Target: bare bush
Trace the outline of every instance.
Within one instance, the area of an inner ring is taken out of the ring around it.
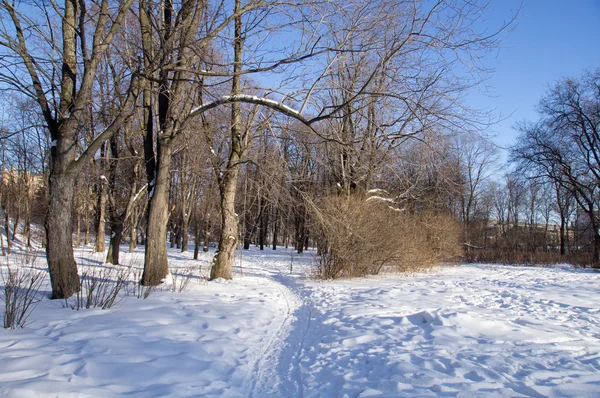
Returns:
[[[133,279],[134,279],[132,284],[133,288],[131,294],[139,299],[147,299],[157,288],[157,286],[144,286],[141,279],[142,275],[142,270],[137,270],[133,272]],[[128,295],[130,294],[128,290]]]
[[[2,298],[5,304],[4,321],[4,328],[16,329],[24,327],[27,320],[34,308],[41,299],[38,294],[44,280],[45,273],[28,268],[19,267],[18,265],[7,265],[7,267],[2,269],[0,272],[4,286],[4,295]]]
[[[82,271],[80,278],[81,285],[81,289],[76,293],[73,304],[69,303],[69,299],[65,299],[65,305],[75,310],[94,308],[106,309],[110,308],[122,300],[124,296],[119,294],[128,282],[129,277],[131,270],[129,267],[125,268],[110,267],[101,269],[92,268]]]
[[[576,267],[586,268],[591,266],[590,257],[589,253],[585,253],[579,252],[562,255],[557,251],[523,251],[513,250],[503,247],[492,247],[488,248],[482,248],[472,249],[464,252],[463,261],[470,263],[491,263],[511,265],[548,265],[568,263]]]
[[[181,293],[187,291],[188,286],[193,276],[195,270],[195,266],[188,266],[190,267],[180,268],[176,270],[171,270],[170,275],[170,280],[166,281],[165,282],[167,289],[175,293]]]
[[[319,252],[320,256],[320,276],[328,280],[343,277],[354,277],[379,274],[383,270],[398,272],[416,271],[428,268],[441,261],[450,259],[461,252],[457,242],[461,232],[455,221],[447,216],[433,213],[415,214],[392,207],[386,198],[370,198],[366,200],[359,197],[345,197],[337,196],[325,198],[312,208],[320,230]]]

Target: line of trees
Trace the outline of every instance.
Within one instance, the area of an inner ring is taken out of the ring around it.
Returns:
[[[518,141],[511,151],[512,159],[518,166],[517,170],[529,180],[536,191],[529,194],[543,196],[542,190],[548,190],[554,198],[554,211],[558,216],[560,227],[560,251],[562,255],[568,250],[569,242],[568,226],[571,220],[577,229],[576,242],[571,242],[574,248],[592,251],[592,263],[598,266],[600,262],[600,77],[600,69],[584,72],[581,77],[563,79],[550,88],[539,104],[538,109],[539,117],[538,121],[524,122],[517,127],[520,133]]]
[[[234,253],[240,238],[246,247],[255,240],[261,245],[293,244],[300,252],[315,238],[311,216],[316,196],[351,195],[384,188],[398,204],[415,213],[426,209],[455,213],[458,187],[464,184],[453,148],[481,127],[481,115],[460,103],[461,94],[480,82],[487,72],[480,60],[514,21],[513,14],[493,32],[478,32],[474,27],[488,5],[465,0],[344,2],[258,0],[182,1],[122,0],[67,0],[62,3],[0,1],[0,6],[0,83],[4,99],[3,168],[20,174],[27,190],[24,201],[7,198],[24,195],[3,177],[2,198],[7,232],[13,216],[13,231],[19,224],[18,216],[24,214],[29,229],[34,214],[45,213],[45,242],[53,298],[67,298],[80,289],[73,249],[84,229],[84,244],[95,235],[95,249],[103,252],[106,231],[110,237],[107,261],[118,264],[120,243],[127,234],[132,249],[137,241],[145,245],[143,285],[156,285],[168,274],[167,239],[187,251],[188,236],[194,236],[197,252],[201,243],[218,242],[211,278],[231,278]],[[464,154],[473,165],[467,184],[475,191],[485,177],[476,165],[487,158]],[[464,200],[463,217],[469,225],[473,221],[475,194]]]

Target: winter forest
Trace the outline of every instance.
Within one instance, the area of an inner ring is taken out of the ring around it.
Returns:
[[[554,78],[537,105],[537,118],[517,122],[518,140],[506,150],[497,146],[488,130],[503,116],[465,100],[494,73],[485,60],[518,25],[523,12],[496,2],[457,0],[421,1],[135,0],[0,1],[0,172],[0,208],[4,330],[0,336],[0,362],[5,367],[0,396],[79,396],[371,396],[455,395],[464,392],[505,396],[595,396],[600,392],[600,322],[597,299],[572,298],[569,288],[597,297],[600,257],[600,69],[582,69],[580,75]],[[506,16],[494,27],[482,22],[494,11]],[[461,355],[475,341],[478,352]],[[574,348],[558,349],[567,340]]]

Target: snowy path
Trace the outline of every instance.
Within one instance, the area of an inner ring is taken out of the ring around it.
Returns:
[[[130,298],[111,310],[71,311],[59,302],[44,300],[36,309],[27,328],[14,331],[0,330],[0,397],[56,396],[217,397],[412,397],[417,396],[600,397],[600,274],[583,270],[481,266],[474,265],[441,268],[427,274],[373,277],[364,279],[321,282],[309,279],[311,252],[299,257],[286,250],[260,252],[254,249],[244,254],[244,276],[237,272],[234,281],[192,282],[188,293],[155,292],[146,300]],[[170,264],[176,268],[209,263],[210,253],[200,263],[190,260],[190,254],[170,253]],[[142,252],[124,258],[134,264],[141,259]],[[104,266],[96,258],[87,261]]]
[[[297,295],[302,303],[295,312],[296,319],[279,356],[279,383],[268,382],[271,389],[261,388],[255,396],[315,397],[324,396],[454,396],[459,395],[529,397],[557,396],[600,397],[600,280],[600,274],[581,270],[481,266],[464,266],[442,269],[430,274],[407,277],[379,277],[360,280],[319,283],[281,273],[273,277]]]

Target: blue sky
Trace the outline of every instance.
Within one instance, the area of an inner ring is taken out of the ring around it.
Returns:
[[[524,0],[517,27],[502,43],[501,48],[486,57],[485,64],[496,70],[487,82],[491,95],[471,94],[466,101],[473,106],[493,108],[507,119],[491,127],[491,132],[495,134],[495,142],[501,146],[506,146],[514,143],[517,133],[512,128],[515,122],[526,119],[531,120],[536,118],[535,107],[550,85],[564,77],[579,77],[585,69],[594,69],[600,66],[600,0]],[[497,26],[510,15],[509,9],[517,10],[522,0],[499,0],[493,3],[487,18],[491,28]]]

